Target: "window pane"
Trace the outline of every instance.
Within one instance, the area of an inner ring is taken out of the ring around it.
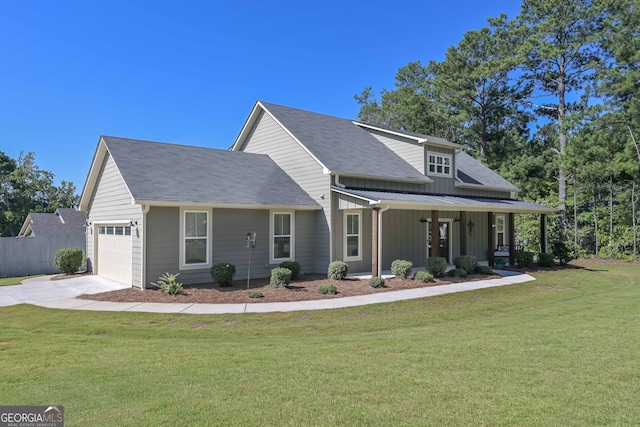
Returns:
[[[359,236],[348,236],[347,239],[347,257],[355,257],[359,256],[358,250],[359,246],[358,241],[359,243]]]
[[[355,214],[347,214],[347,234],[359,234],[359,215]]]
[[[197,221],[196,228],[196,232],[198,237],[206,237],[207,235],[207,213],[203,212],[196,214]]]
[[[106,229],[106,234],[113,235],[114,233],[114,227],[110,226],[107,226]]]
[[[125,230],[125,235],[131,235],[131,226],[126,226],[124,232]]]
[[[122,226],[116,226],[115,229],[115,235],[122,235],[124,234],[124,230]]]
[[[443,160],[444,160],[444,164],[446,165],[450,165],[451,161],[452,160],[448,157],[444,157]]]
[[[185,236],[188,237],[196,237],[197,219],[197,213],[188,212],[186,213],[185,214]]]
[[[291,231],[290,222],[290,214],[274,214],[274,235],[278,236],[279,235],[291,235],[290,229]]]
[[[185,264],[206,263],[206,239],[185,239]]]
[[[286,258],[290,258],[290,237],[274,237],[274,258],[277,259]]]

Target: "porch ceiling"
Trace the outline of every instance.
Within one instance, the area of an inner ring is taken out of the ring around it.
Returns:
[[[441,195],[415,194],[381,191],[348,189],[332,186],[332,191],[341,196],[350,196],[368,202],[371,207],[380,207],[387,206],[392,209],[426,210],[453,211],[486,212],[544,214],[557,211],[556,209],[541,205],[522,201],[507,199],[496,199],[477,197],[468,197]]]

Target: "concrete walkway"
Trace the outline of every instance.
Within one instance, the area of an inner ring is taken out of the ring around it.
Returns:
[[[536,279],[526,274],[501,270],[494,270],[502,278],[395,291],[391,291],[359,296],[308,301],[267,303],[217,304],[182,303],[139,303],[109,302],[77,299],[77,295],[100,293],[129,287],[95,275],[55,281],[50,280],[51,276],[44,276],[26,280],[20,285],[0,287],[0,307],[24,303],[51,308],[102,311],[120,311],[166,313],[212,314],[281,312],[340,308],[413,299],[527,282]]]

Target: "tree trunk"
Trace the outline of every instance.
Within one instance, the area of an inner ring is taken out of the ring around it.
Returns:
[[[578,229],[577,208],[577,190],[576,175],[574,172],[573,183],[574,215],[574,243],[577,248],[578,242]]]
[[[594,189],[593,196],[593,211],[594,219],[595,241],[595,254],[597,258],[599,252],[598,231],[598,226],[597,205],[597,200],[595,191]]]
[[[609,186],[609,244],[612,244],[613,240],[613,181],[612,176],[610,173]]]
[[[559,203],[558,208],[561,218],[559,230],[560,238],[562,241],[566,241],[566,205],[567,183],[567,179],[564,167],[565,154],[567,145],[566,133],[564,127],[564,120],[566,113],[565,92],[564,73],[564,69],[561,68],[560,72],[561,74],[558,85],[558,116],[559,138],[559,144],[560,162],[558,172],[558,193]]]
[[[637,258],[637,237],[636,214],[636,209],[635,186],[635,182],[636,181],[632,182],[632,215],[633,235],[633,239],[634,259]]]

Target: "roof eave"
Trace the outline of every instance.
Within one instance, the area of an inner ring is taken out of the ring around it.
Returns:
[[[508,187],[510,188],[505,187],[489,186],[481,184],[476,184],[460,182],[457,182],[453,184],[456,188],[477,189],[490,191],[511,192],[518,192],[521,190],[514,186]]]
[[[490,204],[464,205],[441,203],[431,203],[403,201],[381,199],[371,206],[375,207],[384,205],[394,209],[406,209],[410,210],[429,209],[435,209],[443,211],[489,212],[504,213],[537,214],[546,214],[556,212],[556,209],[543,207],[520,207],[510,206],[500,207]]]
[[[172,201],[150,200],[134,200],[134,204],[161,207],[183,207],[206,208],[246,209],[277,209],[300,210],[320,210],[323,208],[319,205],[298,205],[276,204],[251,204],[231,203],[209,202],[194,202]]]
[[[343,172],[332,170],[327,172],[333,175],[339,175],[343,177],[361,179],[368,179],[389,181],[419,184],[429,183],[433,183],[434,181],[426,175],[418,178],[418,177],[413,178],[411,177],[391,177],[379,175],[373,175],[355,174],[347,172]]]

